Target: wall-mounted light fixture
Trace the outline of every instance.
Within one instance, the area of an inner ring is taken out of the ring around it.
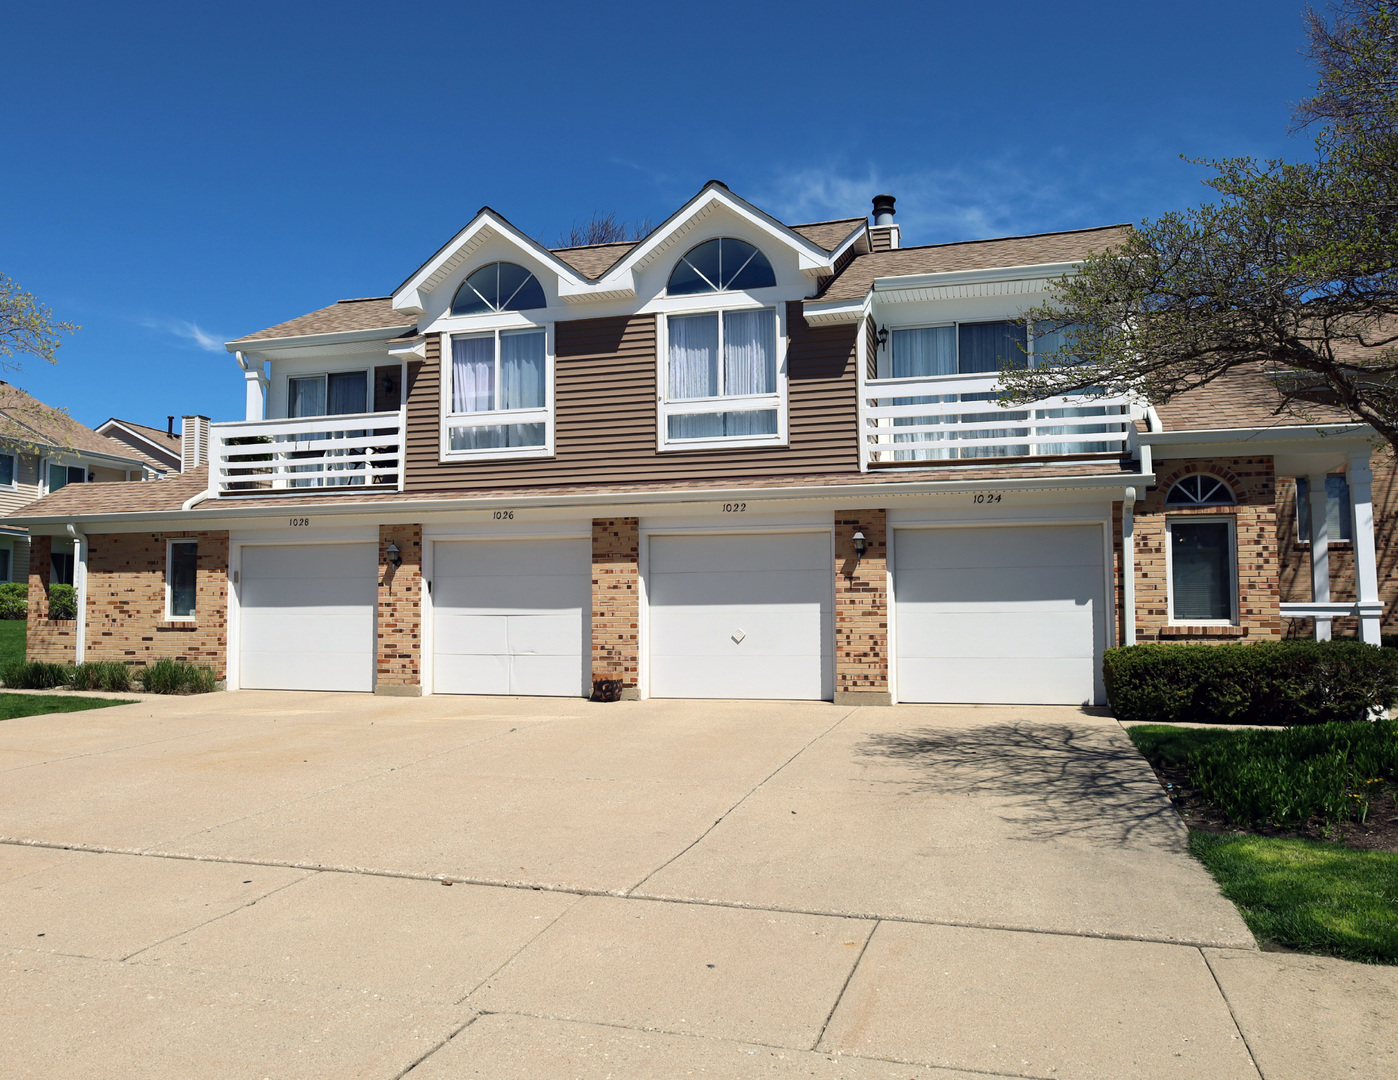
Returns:
[[[402,558],[400,550],[395,543],[391,543],[386,550],[386,556],[390,565],[396,569],[402,566]]]
[[[862,531],[857,530],[852,537],[852,541],[856,556],[857,564],[862,558],[867,549],[867,540]]]
[[[886,347],[889,339],[889,332],[886,326],[878,328],[877,335],[878,348],[882,349]]]

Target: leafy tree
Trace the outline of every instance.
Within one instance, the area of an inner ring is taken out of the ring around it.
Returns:
[[[569,230],[559,235],[556,247],[565,248],[640,240],[654,228],[650,219],[630,223],[618,221],[615,211],[604,213],[597,211],[587,223],[575,221]]]
[[[1064,348],[1033,369],[1004,372],[1001,398],[1011,403],[1064,393],[1138,393],[1159,404],[1237,368],[1261,363],[1277,382],[1279,411],[1305,412],[1309,403],[1337,404],[1398,447],[1398,1],[1342,0],[1325,15],[1305,13],[1311,55],[1319,74],[1314,94],[1294,108],[1297,125],[1320,124],[1311,161],[1297,162],[1240,158],[1200,162],[1211,167],[1216,201],[1143,223],[1118,247],[1087,257],[1076,272],[1057,281],[1049,302],[1025,315],[1040,330],[1066,330]]]
[[[54,322],[51,310],[37,302],[35,298],[7,276],[0,272],[0,370],[18,371],[21,365],[15,354],[31,355],[52,364],[57,362],[56,351],[61,342],[61,334],[74,332],[78,327],[72,323]]]

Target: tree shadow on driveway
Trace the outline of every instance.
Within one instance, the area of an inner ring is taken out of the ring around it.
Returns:
[[[1065,724],[1016,722],[952,728],[926,728],[870,734],[855,752],[902,765],[909,772],[900,785],[907,791],[944,796],[967,796],[987,803],[1006,823],[1018,827],[1024,839],[1076,839],[1099,845],[1162,846],[1181,850],[1187,836],[1180,820],[1146,763],[1120,729],[1079,727]]]

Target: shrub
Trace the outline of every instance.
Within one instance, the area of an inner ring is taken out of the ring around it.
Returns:
[[[120,693],[130,691],[132,684],[131,669],[124,663],[117,661],[94,661],[76,665],[71,671],[70,688],[77,690],[98,690]]]
[[[53,584],[48,588],[49,602],[49,618],[56,620],[70,620],[76,618],[76,593],[73,585]]]
[[[171,694],[189,694],[213,692],[216,687],[216,677],[212,668],[163,657],[147,667],[139,669],[135,677],[143,690],[150,693]]]
[[[14,582],[0,585],[0,620],[22,620],[27,618],[27,610],[28,588],[27,584],[22,582]]]
[[[72,668],[66,665],[39,661],[18,660],[8,664],[0,674],[6,686],[13,689],[49,689],[66,685],[72,676]]]
[[[1317,817],[1327,823],[1367,819],[1372,800],[1383,795],[1391,783],[1398,782],[1398,721],[1380,720],[1372,724],[1335,723],[1276,731],[1241,730],[1198,747],[1189,757],[1190,778],[1199,793],[1225,813],[1232,824],[1245,825],[1263,822],[1281,826],[1304,824]]]
[[[1104,655],[1104,675],[1108,697],[1117,718],[1124,722],[1283,725],[1362,721],[1398,702],[1398,651],[1382,649],[1351,640],[1325,642],[1294,640],[1244,644],[1147,644],[1108,649]]]

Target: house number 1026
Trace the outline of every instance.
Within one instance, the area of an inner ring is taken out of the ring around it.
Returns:
[[[983,504],[992,504],[1002,502],[1002,493],[990,492],[987,493],[977,493],[973,495],[973,503],[978,505]]]

